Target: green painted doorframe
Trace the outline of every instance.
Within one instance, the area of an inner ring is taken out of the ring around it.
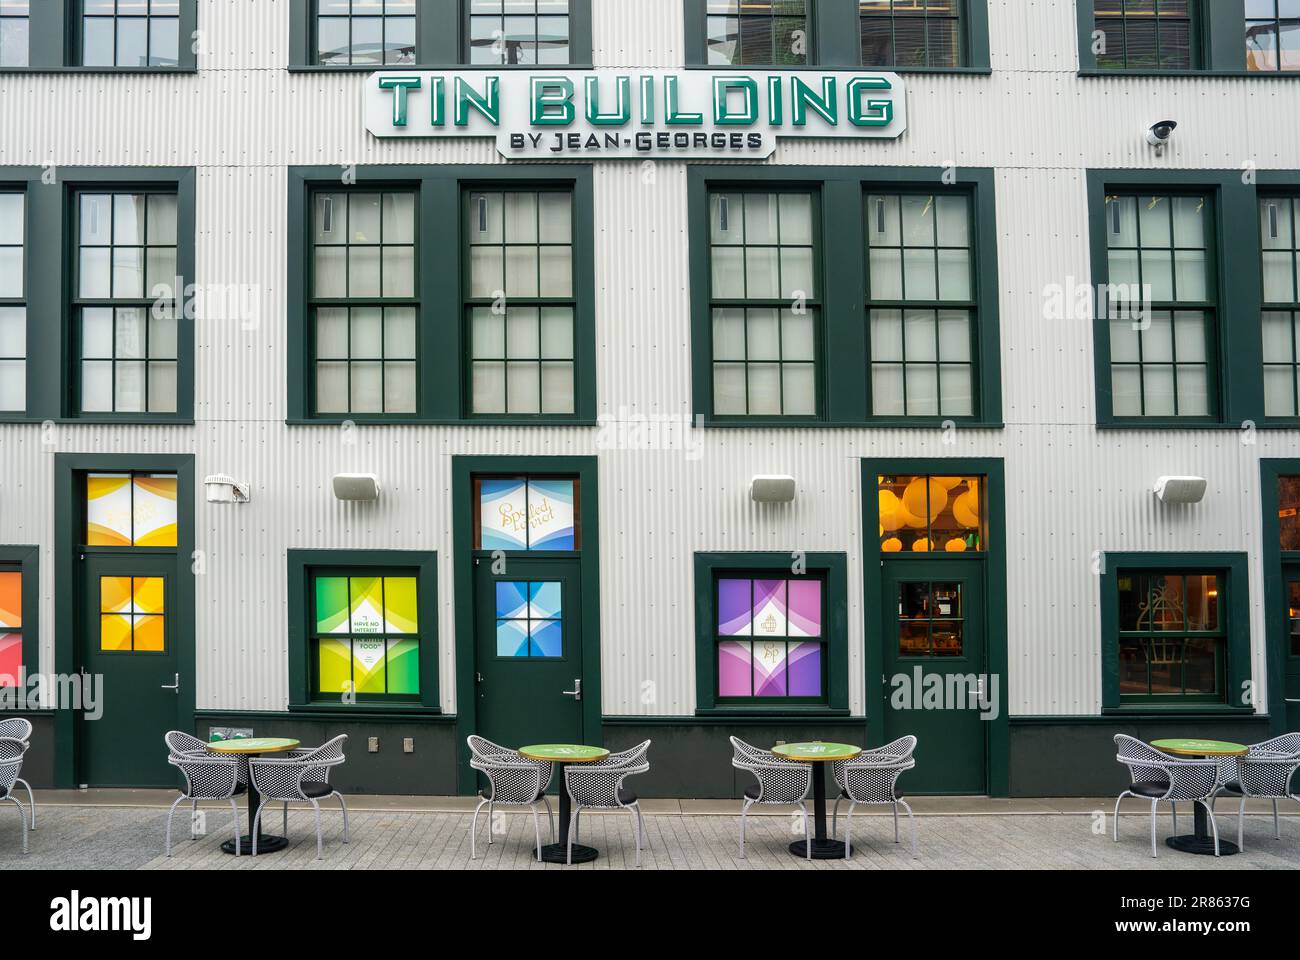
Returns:
[[[583,645],[582,674],[584,695],[582,711],[584,738],[589,745],[603,745],[600,657],[600,620],[598,470],[596,457],[536,456],[455,456],[452,462],[452,490],[455,650],[458,789],[463,796],[475,793],[476,777],[470,766],[466,737],[477,732],[475,666],[472,479],[475,475],[494,474],[546,475],[563,474],[576,475],[580,481],[579,528],[581,532],[581,618]]]
[[[945,476],[958,475],[986,476],[988,550],[984,558],[986,599],[985,607],[986,671],[1000,678],[998,718],[988,721],[986,781],[990,797],[1009,797],[1009,744],[1005,479],[1004,460],[991,458],[892,458],[862,460],[861,474],[863,529],[864,704],[869,738],[874,746],[883,742],[885,697],[879,678],[884,675],[881,560],[880,537],[870,529],[879,525],[878,476],[924,474]]]
[[[1266,675],[1268,679],[1269,715],[1270,735],[1277,736],[1287,731],[1288,716],[1285,702],[1287,661],[1289,653],[1287,632],[1283,620],[1278,614],[1285,606],[1284,563],[1300,560],[1300,555],[1281,551],[1280,506],[1278,482],[1282,476],[1300,476],[1300,459],[1261,459],[1262,547],[1261,551],[1264,591]]]
[[[178,532],[177,549],[177,615],[173,622],[180,636],[177,665],[181,676],[177,718],[178,730],[194,730],[195,692],[195,587],[193,575],[187,575],[187,565],[192,562],[195,548],[194,456],[190,455],[55,454],[55,530],[54,553],[55,575],[54,674],[70,676],[78,670],[80,634],[80,568],[76,523],[81,514],[82,495],[76,479],[86,471],[175,473],[177,477]],[[66,709],[55,710],[54,780],[56,788],[73,788],[78,785],[79,749],[76,712]]]

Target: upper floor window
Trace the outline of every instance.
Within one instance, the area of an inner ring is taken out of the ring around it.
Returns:
[[[923,193],[883,194],[872,193],[867,196],[868,303],[867,308],[871,363],[872,411],[877,415],[914,416],[918,415],[971,416],[974,412],[973,336],[977,320],[974,293],[970,198],[963,194],[935,195]]]
[[[26,406],[26,328],[27,324],[25,270],[26,197],[24,192],[0,192],[0,412],[23,412]]]
[[[0,68],[25,67],[29,65],[30,35],[30,0],[0,0]]]
[[[350,65],[408,65],[416,63],[416,0],[316,0],[316,63],[329,66]]]
[[[1197,6],[1193,0],[1093,0],[1095,32],[1093,40],[1098,67],[1110,69],[1187,70],[1197,66],[1195,59]]]
[[[174,67],[179,64],[181,0],[81,0],[81,65],[91,67]]]
[[[1106,197],[1105,221],[1111,299],[1108,306],[1113,414],[1118,417],[1204,417],[1212,414],[1216,387],[1212,351],[1216,338],[1216,298],[1213,269],[1210,197],[1204,194],[1111,194]]]
[[[469,63],[476,64],[541,65],[570,63],[570,0],[469,0]]]
[[[1297,207],[1300,201],[1289,197],[1268,197],[1260,200],[1264,311],[1262,316],[1265,412],[1270,417],[1300,417],[1300,289],[1300,241],[1297,234]]]
[[[810,31],[809,26],[809,4],[804,0],[707,0],[706,15],[707,59],[710,64],[725,65],[803,65],[809,62]]]
[[[965,58],[963,47],[962,0],[861,0],[859,5],[862,63],[868,66],[912,68],[951,68],[963,65]]]
[[[1252,71],[1300,71],[1300,0],[1245,0],[1246,67]]]
[[[715,192],[709,197],[714,414],[721,416],[775,416],[812,417],[818,413],[817,365],[820,306],[816,261],[814,196],[806,191],[755,191]]]

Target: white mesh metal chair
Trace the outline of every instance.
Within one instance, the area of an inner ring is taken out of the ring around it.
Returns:
[[[794,805],[803,814],[803,828],[807,849],[807,859],[812,860],[811,849],[812,838],[809,828],[806,802],[812,787],[813,770],[811,764],[787,760],[732,736],[730,740],[733,747],[732,767],[752,773],[757,781],[745,789],[740,822],[739,857],[745,859],[745,826],[748,809],[753,805]]]
[[[1272,803],[1275,838],[1281,839],[1279,812],[1279,801],[1290,799],[1300,803],[1300,797],[1293,789],[1294,773],[1300,766],[1300,732],[1291,732],[1250,746],[1247,754],[1242,757],[1226,758],[1220,762],[1220,779],[1223,783],[1222,795],[1241,797],[1238,812],[1238,847],[1244,850],[1244,817],[1246,799],[1269,799]]]
[[[240,840],[240,823],[238,806],[235,797],[246,792],[246,785],[240,782],[241,761],[237,758],[217,756],[198,751],[186,753],[171,753],[167,762],[177,768],[185,779],[185,788],[169,809],[165,833],[165,856],[171,857],[171,832],[173,816],[177,805],[186,800],[191,801],[191,840],[195,840],[194,829],[194,814],[199,800],[228,801],[232,809],[235,855],[239,856]]]
[[[648,740],[631,749],[610,755],[598,762],[565,766],[565,787],[571,799],[572,807],[566,855],[567,864],[572,865],[572,850],[578,835],[580,813],[583,808],[594,809],[627,810],[633,814],[635,822],[636,852],[636,866],[641,867],[641,852],[644,836],[643,821],[636,793],[624,785],[625,778],[647,772],[650,766],[645,758],[652,741]]]
[[[336,796],[341,804],[343,818],[343,843],[349,843],[349,819],[344,797],[328,782],[332,769],[345,763],[344,747],[348,735],[340,735],[315,748],[298,748],[275,757],[249,759],[249,770],[253,785],[261,797],[253,822],[252,854],[257,856],[261,817],[268,803],[279,802],[284,805],[284,832],[287,838],[287,816],[289,803],[310,803],[314,811],[318,860],[323,858],[323,843],[320,814],[320,801]]]
[[[198,754],[203,755],[208,755],[207,743],[197,737],[182,731],[174,730],[165,734],[164,739],[170,755]]]
[[[29,746],[28,742],[12,738],[0,738],[0,800],[13,803],[19,809],[22,837],[22,849],[24,854],[28,854],[28,819],[21,803],[13,796],[14,786],[19,779],[23,758]]]
[[[1120,805],[1125,796],[1151,801],[1151,837],[1152,857],[1157,858],[1157,807],[1161,801],[1170,802],[1173,813],[1173,830],[1177,835],[1177,820],[1176,803],[1186,801],[1203,805],[1213,832],[1215,857],[1220,855],[1218,830],[1212,808],[1212,802],[1221,789],[1218,761],[1211,759],[1189,759],[1175,758],[1138,739],[1117,733],[1114,738],[1118,751],[1116,760],[1130,769],[1131,785],[1118,796],[1114,815],[1113,838],[1117,843]]]
[[[833,808],[832,835],[837,837],[838,809],[842,800],[848,800],[850,804],[846,820],[845,840],[845,859],[851,857],[851,817],[856,806],[861,804],[890,805],[893,811],[895,843],[900,843],[898,807],[902,806],[906,810],[911,827],[913,860],[917,858],[917,839],[915,817],[897,787],[898,776],[915,766],[914,753],[918,738],[908,735],[878,748],[864,751],[852,760],[833,762],[832,772],[839,791]]]
[[[471,820],[471,860],[476,859],[477,818],[483,806],[488,806],[488,844],[492,845],[493,813],[495,806],[527,806],[533,814],[536,842],[536,854],[540,863],[542,856],[542,843],[537,809],[539,804],[545,805],[550,840],[554,841],[554,824],[552,810],[545,792],[553,775],[553,763],[530,760],[513,750],[476,735],[470,735],[467,740],[471,755],[471,768],[484,774],[488,781],[488,787],[481,792]]]
[[[0,720],[0,739],[14,739],[30,744],[32,725],[29,721],[23,718],[9,718]],[[29,803],[30,829],[36,830],[36,807],[32,790],[28,782],[20,777],[15,782],[15,787],[20,786],[24,788],[28,797]]]

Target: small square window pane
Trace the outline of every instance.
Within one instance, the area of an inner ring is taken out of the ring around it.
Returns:
[[[1172,199],[1173,233],[1175,246],[1185,248],[1202,248],[1206,247],[1205,200],[1201,197],[1176,196]],[[1144,231],[1143,241],[1146,245],[1146,236]]]
[[[886,17],[863,17],[861,23],[861,36],[862,62],[864,66],[879,67],[894,65],[893,50],[893,32],[890,25],[890,20]]]
[[[381,17],[352,17],[351,63],[358,65],[381,65],[383,61],[383,46],[382,27],[383,21]]]
[[[572,360],[574,353],[573,316],[572,310],[568,308],[543,307],[541,311],[540,321],[541,325],[541,356],[546,359],[559,359]]]
[[[747,359],[775,361],[781,359],[780,329],[777,311],[772,309],[752,309],[747,312]]]
[[[1207,300],[1207,265],[1205,252],[1200,250],[1175,250],[1174,257],[1176,294],[1179,301],[1192,302],[1200,302]]]
[[[1262,316],[1263,346],[1263,358],[1265,362],[1293,362],[1292,323],[1291,314],[1283,312],[1264,312]],[[0,355],[4,355],[3,347],[0,347]]]
[[[541,363],[542,412],[548,414],[568,415],[574,413],[574,383],[573,364],[569,362],[559,362],[551,361]]]
[[[415,240],[415,195],[411,193],[387,193],[382,196],[382,213],[383,243],[388,244],[413,244]]]
[[[146,18],[118,17],[117,22],[117,44],[116,65],[130,67],[147,66],[149,61],[148,46],[148,22]]]
[[[1167,362],[1173,360],[1173,336],[1172,317],[1168,311],[1153,312],[1147,329],[1141,332],[1142,353],[1144,362]]]
[[[803,193],[784,193],[779,195],[779,208],[781,243],[785,245],[813,245],[812,197]]]
[[[959,247],[966,247],[970,246],[969,229],[969,204],[966,197],[941,196],[936,198],[937,224],[937,241],[940,246]]]
[[[22,245],[24,241],[24,219],[25,197],[23,193],[0,193],[0,244],[7,245]]]
[[[84,19],[83,34],[82,65],[87,66],[114,66],[114,19],[107,17],[88,17]]]
[[[564,17],[538,17],[537,64],[568,64],[570,61],[568,35],[568,19]]]
[[[949,361],[968,362],[971,358],[971,330],[970,315],[967,311],[938,310],[938,324],[939,356],[941,360]]]
[[[742,361],[746,358],[745,337],[745,310],[733,308],[716,308],[713,312],[713,356],[715,360],[725,360]]]
[[[385,26],[385,40],[384,61],[388,64],[406,65],[415,63],[416,37],[416,18],[412,17],[395,17],[387,19]]]
[[[903,296],[901,251],[897,249],[874,249],[870,250],[870,294],[872,299],[878,301],[888,301],[901,300]]]
[[[148,320],[148,351],[150,359],[176,359],[178,355],[178,322],[176,316],[170,312],[160,315],[155,315],[155,311],[150,310]]]
[[[539,296],[538,248],[532,246],[506,247],[506,293],[509,298],[523,297],[530,298]]]
[[[1138,197],[1138,219],[1142,248],[1167,248],[1171,246],[1170,220],[1171,214],[1171,197]]]
[[[1290,303],[1295,302],[1294,254],[1290,251],[1266,251],[1262,252],[1263,264],[1263,297],[1265,302],[1274,303]]]
[[[719,415],[742,415],[746,413],[746,382],[745,365],[738,363],[715,363],[714,368],[714,414]]]
[[[381,296],[381,256],[379,247],[363,247],[353,246],[348,249],[349,273],[349,296],[370,298]]]
[[[504,62],[503,49],[500,38],[501,24],[500,17],[473,16],[470,19],[470,59],[472,64],[499,64]]]
[[[544,192],[538,195],[538,212],[540,224],[539,240],[543,243],[569,244],[572,240],[572,199],[570,194],[562,192]]]
[[[378,359],[383,357],[383,317],[381,308],[359,307],[351,309],[350,324],[351,337],[349,355],[351,359]]]
[[[897,195],[881,196],[868,196],[867,209],[869,243],[873,246],[901,246],[900,217],[900,199]]]
[[[1260,201],[1261,244],[1266,249],[1279,249],[1288,250],[1293,249],[1292,203],[1289,199],[1271,198]]]
[[[740,248],[721,248],[715,247],[712,252],[712,297],[719,299],[740,299],[745,296],[744,251]]]
[[[177,197],[173,194],[149,194],[146,200],[147,204],[146,225],[148,244],[156,246],[175,246],[177,242]]]
[[[84,308],[82,312],[81,347],[81,356],[88,359],[99,358],[109,358],[113,357],[114,339],[113,325],[114,321],[114,311],[110,308]]]
[[[22,298],[24,290],[24,251],[22,246],[0,247],[0,297],[17,299]]]
[[[933,300],[937,298],[935,250],[931,249],[907,248],[903,250],[904,258],[904,288],[905,298],[909,300]]]
[[[347,240],[347,198],[345,194],[317,194],[314,199],[314,243],[319,244],[344,244]]]
[[[785,299],[814,298],[817,293],[813,262],[813,252],[811,248],[797,247],[783,247],[780,252],[782,293]]]
[[[781,315],[782,358],[786,360],[811,361],[815,360],[815,331],[813,314],[809,311],[798,313],[791,310],[784,310]]]
[[[508,311],[506,319],[506,356],[510,359],[537,359],[540,354],[538,309],[534,308],[513,308]]]
[[[749,399],[749,413],[753,415],[778,415],[782,412],[781,370],[780,365],[775,363],[766,364],[749,364],[748,369]]]
[[[21,358],[26,356],[26,310],[22,307],[0,307],[0,358]]]
[[[1144,365],[1142,372],[1142,379],[1144,394],[1144,413],[1149,416],[1172,416],[1177,414],[1174,395],[1174,369],[1167,365]]]
[[[506,194],[504,207],[505,221],[505,238],[507,243],[537,243],[537,198],[535,193],[510,192]]]
[[[511,64],[536,64],[536,45],[535,22],[533,16],[507,16],[503,18],[504,48],[505,62]]]
[[[347,65],[350,61],[349,21],[347,17],[323,16],[317,19],[317,61],[322,65]]]
[[[744,215],[745,243],[750,244],[776,244],[778,240],[778,199],[775,194],[747,193],[744,197]]]
[[[127,248],[115,247],[112,251],[112,289],[114,298],[127,298],[138,299],[144,296],[143,250],[139,248]]]
[[[1293,367],[1288,366],[1266,366],[1264,370],[1265,408],[1266,415],[1272,417],[1288,417],[1296,415]]]
[[[321,359],[346,359],[348,355],[349,317],[347,309],[341,308],[322,308],[316,311],[316,356]]]
[[[79,243],[83,246],[103,246],[111,243],[112,231],[112,196],[103,194],[84,194],[80,196]]]
[[[933,246],[936,241],[934,206],[934,197],[922,195],[906,195],[901,198],[903,240],[905,246]]]
[[[1136,250],[1112,249],[1108,251],[1108,281],[1110,285],[1127,289],[1117,292],[1117,296],[1141,299],[1141,293],[1137,288],[1140,282],[1138,267],[1138,254]]]
[[[871,356],[874,361],[899,361],[903,360],[902,347],[902,313],[898,310],[873,310],[871,314]]]
[[[534,362],[511,362],[506,365],[508,413],[535,414],[540,412],[540,374],[539,365]]]
[[[416,358],[416,311],[412,308],[387,308],[384,312],[385,331],[384,336],[384,354],[387,359],[405,359],[412,360]]]
[[[1203,362],[1207,361],[1206,344],[1206,320],[1204,314],[1186,311],[1181,311],[1174,314],[1175,336],[1175,348],[1179,362]]]
[[[25,362],[21,360],[0,360],[0,410],[7,412],[22,412],[26,406]]]
[[[794,416],[814,416],[816,412],[816,388],[815,365],[808,363],[783,364],[784,390],[783,388],[784,414]]]
[[[352,362],[350,371],[351,389],[350,399],[351,403],[351,412],[360,413],[378,413],[383,411],[383,365],[378,361]]]
[[[572,248],[568,246],[546,246],[540,248],[540,293],[541,297],[559,298],[572,296],[573,287],[572,280]]]
[[[1142,414],[1142,404],[1140,370],[1135,364],[1131,366],[1117,366],[1112,369],[1112,401],[1113,411],[1116,416],[1138,416]]]
[[[471,337],[473,357],[483,359],[501,359],[505,357],[506,346],[505,339],[505,316],[495,313],[489,308],[473,308],[471,315]]]
[[[1139,333],[1132,321],[1127,319],[1113,319],[1110,324],[1111,358],[1113,362],[1130,362],[1135,363],[1140,360]]]
[[[349,212],[348,233],[349,242],[355,244],[377,244],[381,242],[382,206],[381,194],[368,193],[363,194],[353,193],[348,196],[348,208]]]
[[[782,295],[779,283],[777,248],[747,247],[745,251],[746,275],[746,297],[753,299],[775,299]]]
[[[81,397],[81,408],[83,412],[110,412],[113,408],[113,363],[109,361],[83,361],[80,387]]]
[[[905,414],[904,397],[903,368],[901,364],[874,364],[872,370],[872,413],[877,416],[900,416]]]
[[[1209,404],[1207,368],[1203,365],[1179,365],[1176,371],[1178,398],[1178,415],[1183,416],[1207,416],[1210,412]]]
[[[315,248],[314,281],[314,293],[317,298],[342,298],[347,296],[346,248],[320,246]]]
[[[744,194],[712,194],[710,200],[711,243],[715,245],[737,245],[744,243]]]
[[[111,295],[111,248],[87,248],[83,247],[80,252],[79,273],[79,297],[89,299],[108,299]]]
[[[909,416],[939,415],[938,376],[937,368],[930,364],[916,364],[908,363],[905,373],[907,397],[906,412]]]
[[[25,67],[29,65],[30,35],[29,19],[25,18],[6,18],[0,21],[0,67]]]
[[[115,412],[146,412],[146,364],[139,361],[129,361],[115,363],[114,404],[113,408]]]
[[[343,362],[318,362],[317,367],[316,390],[316,405],[318,413],[348,413],[348,364]]]
[[[1113,196],[1106,199],[1106,226],[1109,247],[1131,248],[1137,246],[1137,198],[1130,196]]]
[[[416,365],[411,362],[386,362],[384,366],[384,411],[391,413],[408,414],[416,412]]]
[[[114,328],[115,354],[117,359],[143,359],[146,355],[146,334],[145,315],[143,310],[132,308],[116,310]]]
[[[973,398],[970,366],[963,364],[945,364],[940,367],[940,403],[941,413],[946,416],[973,416]]]
[[[737,42],[739,33],[739,22],[736,17],[716,16],[708,16],[707,21],[707,39],[708,59],[709,65],[731,65],[738,62]]]
[[[113,196],[113,241],[114,245],[143,246],[145,242],[145,209],[146,199],[144,195],[117,194]]]
[[[925,29],[925,21],[921,18],[909,18],[905,17],[894,20],[894,44],[895,50],[894,65],[904,67],[921,67],[927,65]]]
[[[173,361],[153,361],[148,364],[148,411],[152,413],[175,413],[177,408],[177,378],[178,364]]]
[[[505,412],[505,364],[501,362],[475,362],[472,367],[473,412],[480,414],[499,414]]]
[[[965,249],[942,249],[937,251],[939,280],[939,300],[967,301],[972,300],[970,252]]]
[[[182,291],[177,291],[177,250],[173,247],[164,247],[160,248],[150,247],[147,251],[146,264],[145,295],[149,297],[159,297],[170,300],[175,300]]]
[[[936,324],[934,311],[925,310],[909,310],[904,313],[904,336],[906,360],[910,363],[921,361],[933,361],[937,359]]]
[[[150,66],[177,66],[179,57],[179,19],[174,17],[151,18],[149,33],[149,53],[148,57]]]
[[[1144,290],[1149,290],[1151,300],[1157,302],[1174,300],[1172,265],[1172,253],[1168,250],[1151,250],[1143,249],[1141,253],[1141,273]]]
[[[415,286],[415,254],[414,247],[406,246],[386,246],[382,248],[383,266],[383,296],[391,298],[409,298],[414,296]]]
[[[503,260],[503,248],[491,246],[471,247],[471,296],[475,298],[496,298],[504,293]]]
[[[499,193],[476,193],[470,195],[469,215],[470,219],[470,238],[472,244],[482,244],[487,243],[498,244],[504,241],[504,202],[503,195]]]

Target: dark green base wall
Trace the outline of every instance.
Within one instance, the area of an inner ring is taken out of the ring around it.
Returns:
[[[1268,717],[1237,718],[1218,720],[1160,718],[1156,719],[1103,718],[1033,719],[1010,719],[1010,796],[1015,797],[1073,797],[1118,795],[1129,782],[1127,769],[1116,762],[1115,734],[1125,734],[1149,742],[1156,739],[1198,737],[1250,744],[1274,737]]]

